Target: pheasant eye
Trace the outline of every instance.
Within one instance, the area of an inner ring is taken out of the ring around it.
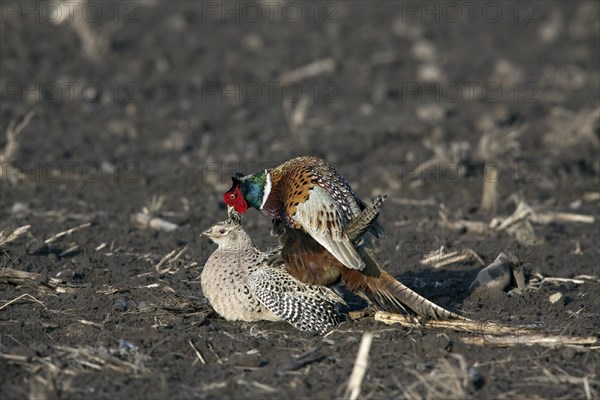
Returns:
[[[219,234],[224,234],[226,233],[226,229],[224,228],[220,228],[218,231]]]
[[[236,195],[232,193],[233,194],[230,194],[229,198],[233,200],[234,198],[235,200]]]

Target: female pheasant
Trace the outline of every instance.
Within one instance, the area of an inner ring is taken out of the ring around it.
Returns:
[[[343,299],[327,287],[303,284],[286,273],[284,269],[268,265],[268,254],[257,249],[251,239],[238,221],[230,219],[216,224],[203,233],[220,246],[209,258],[202,271],[201,280],[203,292],[216,312],[227,320],[260,321],[286,321],[298,329],[323,333],[343,320],[335,308],[337,303],[343,304]]]
[[[278,321],[285,320],[298,329],[322,333],[342,322],[343,317],[338,310],[338,305],[345,305],[344,300],[330,288],[319,285],[307,285],[295,279],[280,266],[279,249],[266,253],[260,251],[242,227],[239,215],[230,212],[228,221],[219,222],[203,233],[220,246],[208,259],[201,274],[201,281],[203,292],[217,313],[228,320],[257,321],[261,320]],[[379,196],[348,226],[346,233],[351,240],[359,239],[377,217],[384,198]]]
[[[279,229],[282,246],[281,254],[289,273],[302,282],[315,285],[331,285],[341,280],[352,290],[372,301],[385,310],[408,312],[406,307],[420,315],[441,319],[463,318],[434,304],[397,281],[380,267],[376,260],[370,235],[365,235],[356,246],[345,231],[349,223],[358,216],[365,205],[343,177],[337,173],[334,167],[323,160],[312,157],[299,157],[290,160],[275,168],[246,176],[239,174],[232,178],[233,186],[224,195],[225,203],[240,213],[246,212],[249,207],[258,209],[271,218]],[[370,227],[369,232],[376,237],[384,237],[384,231],[376,220]]]

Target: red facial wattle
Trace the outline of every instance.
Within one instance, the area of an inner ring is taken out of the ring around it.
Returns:
[[[227,205],[233,207],[235,211],[241,214],[246,213],[248,206],[244,198],[240,192],[238,186],[235,186],[224,194],[224,200]]]

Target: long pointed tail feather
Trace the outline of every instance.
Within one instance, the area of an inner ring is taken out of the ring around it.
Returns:
[[[342,280],[353,290],[363,293],[365,297],[381,309],[387,311],[418,315],[436,319],[453,319],[468,320],[468,319],[437,305],[396,280],[390,274],[383,270],[376,260],[375,254],[369,240],[365,240],[364,245],[359,247],[359,252],[365,262],[365,269],[361,271],[341,269]]]
[[[436,304],[415,292],[395,279],[383,270],[381,277],[377,280],[377,284],[373,287],[369,288],[372,295],[379,297],[386,302],[381,305],[387,308],[399,308],[401,312],[408,308],[419,315],[437,319],[454,319],[467,320],[467,319]]]

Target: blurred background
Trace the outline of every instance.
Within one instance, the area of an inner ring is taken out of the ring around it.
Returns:
[[[32,112],[36,113],[20,136],[20,150],[13,157],[27,175],[57,176],[70,187],[69,170],[89,182],[88,176],[111,177],[118,173],[142,183],[133,191],[144,196],[181,187],[214,203],[211,193],[224,190],[233,171],[249,172],[279,163],[295,155],[314,154],[335,163],[356,185],[370,183],[364,195],[380,190],[396,196],[409,184],[421,186],[425,170],[434,184],[471,174],[482,161],[509,161],[505,176],[561,181],[559,170],[552,176],[542,176],[553,159],[597,173],[598,117],[598,5],[593,2],[488,2],[462,4],[438,2],[319,2],[103,1],[3,2],[2,7],[2,54],[1,77],[3,131]],[[431,160],[454,163],[446,172],[443,164],[424,164]],[[17,172],[6,173],[12,181]]]
[[[512,250],[535,271],[556,276],[597,275],[599,181],[600,7],[597,1],[479,1],[475,2],[361,1],[337,2],[271,1],[1,1],[0,28],[0,231],[28,225],[21,237],[2,249],[3,265],[80,285],[89,294],[67,300],[42,297],[49,307],[83,309],[90,321],[124,308],[131,301],[204,305],[198,283],[199,270],[215,247],[197,235],[226,214],[222,196],[235,172],[251,173],[299,155],[314,155],[332,162],[365,201],[380,192],[390,195],[381,215],[389,237],[377,243],[382,263],[405,283],[444,305],[465,303],[464,310],[495,318],[508,310],[561,324],[566,317],[533,297],[468,303],[468,286],[482,266],[491,263],[501,251]],[[129,326],[141,326],[145,337],[136,342],[144,351],[170,334],[147,326],[159,313],[175,328],[190,333],[199,327],[151,308],[147,314],[136,313],[123,317]],[[244,224],[264,249],[275,244],[268,219],[250,211]],[[454,269],[434,269],[423,261],[431,251],[454,250],[467,254]],[[77,343],[115,343],[92,333],[63,337],[65,324],[58,322],[57,335]],[[159,293],[144,289],[129,295],[130,286],[155,282],[175,289]],[[12,368],[7,376],[14,394],[23,390],[23,371]],[[591,330],[598,313],[571,321],[571,329]],[[598,296],[579,296],[571,286],[569,311]],[[14,307],[13,321],[22,319],[29,309]],[[122,338],[111,317],[102,326]],[[494,398],[510,389],[505,388],[477,394]],[[185,340],[169,352],[191,352]],[[320,394],[332,398],[331,383],[323,383]],[[22,292],[6,285],[6,298],[14,298]],[[479,356],[474,348],[464,351],[471,363]],[[184,389],[168,385],[153,394]],[[352,351],[343,351],[345,362],[351,366]],[[572,357],[573,365],[595,365]],[[518,369],[503,372],[521,380]],[[399,393],[388,387],[387,397]]]
[[[11,208],[67,210],[84,215],[104,214],[119,227],[144,206],[177,214],[175,224],[203,227],[224,215],[221,197],[235,172],[251,173],[299,155],[315,155],[334,163],[362,197],[386,192],[400,206],[405,198],[447,206],[454,212],[512,213],[520,200],[528,199],[565,207],[599,188],[599,6],[594,2],[487,2],[462,4],[439,2],[341,2],[81,1],[3,2],[1,74],[3,168],[2,220],[7,220]],[[484,201],[483,182],[493,180]],[[249,228],[269,222],[251,218]]]

